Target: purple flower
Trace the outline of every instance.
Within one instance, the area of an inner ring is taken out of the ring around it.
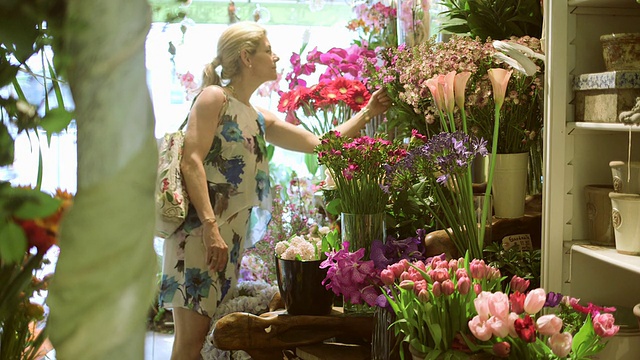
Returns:
[[[563,296],[561,293],[549,292],[547,295],[546,301],[544,305],[546,307],[555,307],[559,305],[563,298]]]

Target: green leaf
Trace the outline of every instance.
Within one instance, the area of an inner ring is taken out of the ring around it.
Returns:
[[[4,166],[13,164],[14,160],[14,153],[15,149],[14,144],[14,140],[11,136],[4,122],[0,122],[0,166]]]
[[[36,190],[25,188],[18,188],[11,187],[2,189],[2,200],[0,200],[0,206],[18,219],[33,219],[46,217],[52,214],[60,208],[61,200],[57,199],[46,193]]]
[[[319,168],[317,155],[313,154],[305,153],[304,161],[307,168],[307,169],[312,176],[315,176],[318,169]]]
[[[23,230],[20,226],[13,222],[9,222],[5,221],[5,222],[0,223],[0,260],[9,263],[16,263],[22,260],[27,250],[28,242]]]
[[[588,350],[589,344],[596,335],[593,326],[591,319],[591,316],[586,316],[585,322],[578,332],[577,332],[573,338],[572,347],[572,353],[574,353],[575,357],[579,358],[585,355]]]
[[[70,123],[73,118],[73,116],[71,112],[63,108],[53,108],[47,112],[42,120],[41,125],[44,130],[49,134],[58,133],[66,129]]]
[[[271,161],[274,155],[275,150],[275,146],[273,144],[269,144],[267,147],[267,158],[269,162]]]
[[[326,211],[333,215],[338,215],[342,212],[341,210],[342,206],[341,205],[341,200],[338,198],[336,198],[332,200],[326,205]]]

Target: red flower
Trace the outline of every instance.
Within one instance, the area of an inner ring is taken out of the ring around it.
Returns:
[[[514,321],[514,326],[515,330],[519,337],[519,338],[528,343],[532,343],[536,341],[536,337],[535,326],[533,319],[529,315],[525,315],[524,318],[520,318]]]
[[[524,311],[524,303],[526,296],[526,295],[517,291],[513,293],[509,295],[509,297],[511,305],[511,311],[515,312],[517,314],[522,314]]]

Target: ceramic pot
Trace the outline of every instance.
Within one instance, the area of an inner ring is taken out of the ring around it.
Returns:
[[[603,49],[603,55],[606,71],[636,70],[640,70],[640,33],[616,33],[612,34],[607,34],[600,37]]]
[[[612,222],[614,230],[615,242],[616,251],[623,254],[636,255],[640,255],[640,221],[637,220],[640,218],[640,194],[628,194],[612,192],[608,194],[612,203]]]
[[[612,224],[612,211],[611,200],[609,197],[609,193],[614,191],[613,185],[588,185],[584,188],[587,214],[587,235],[590,242],[596,245],[611,246],[615,246],[614,230]]]
[[[527,184],[529,153],[496,154],[492,187],[494,214],[495,218],[519,218],[524,216],[525,206],[525,201],[527,190]]]
[[[614,191],[619,193],[640,194],[640,162],[611,161],[609,165],[611,169]]]
[[[287,260],[276,258],[276,264],[277,278],[279,290],[285,304],[285,308],[290,315],[328,315],[332,310],[334,295],[331,291],[326,289],[322,282],[325,278],[327,274],[327,268],[322,269],[319,267],[322,260],[308,261]]]

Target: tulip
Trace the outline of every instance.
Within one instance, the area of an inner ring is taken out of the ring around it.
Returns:
[[[506,337],[509,333],[509,327],[508,320],[505,318],[504,320],[496,316],[492,316],[486,321],[487,325],[491,330],[493,335],[497,337]]]
[[[519,292],[515,292],[511,294],[510,295],[511,311],[517,314],[522,314],[524,311],[524,303],[526,296],[525,294]]]
[[[499,342],[494,344],[492,348],[495,355],[502,358],[506,358],[509,357],[510,351],[510,345],[508,342],[502,341],[504,342]]]
[[[473,279],[484,279],[486,275],[486,266],[483,260],[474,259],[469,266],[470,271]]]
[[[605,338],[614,336],[619,330],[619,326],[615,326],[615,320],[612,314],[608,313],[599,314],[599,313],[594,315],[592,320],[595,333],[599,336]]]
[[[443,281],[441,285],[442,291],[444,294],[448,296],[453,294],[455,290],[455,286],[453,282],[449,279],[448,279],[444,281]]]
[[[440,296],[442,293],[441,285],[440,282],[436,281],[433,284],[432,289],[433,295],[436,297],[440,297]]]
[[[509,330],[509,336],[510,336],[517,339],[518,335],[515,329],[515,322],[518,318],[519,320],[519,315],[513,312],[511,312],[508,317],[508,321],[507,319]]]
[[[562,319],[557,316],[553,314],[548,315],[544,315],[540,317],[536,320],[536,324],[538,332],[543,335],[547,336],[551,336],[559,333],[562,328],[563,324]]]
[[[526,313],[531,314],[535,314],[539,312],[543,307],[546,300],[546,294],[545,289],[539,288],[533,290],[528,293],[525,299],[524,305],[524,309]]]
[[[509,300],[507,295],[501,292],[498,292],[491,294],[488,303],[488,307],[489,311],[492,315],[497,317],[501,319],[506,319],[509,313]]]
[[[513,71],[499,68],[493,68],[488,70],[488,75],[492,85],[495,106],[498,112],[499,112],[501,108],[504,101],[507,86],[511,75]]]
[[[465,268],[458,268],[456,271],[455,275],[457,280],[459,280],[462,278],[469,277],[469,276]]]
[[[422,279],[423,280],[418,280],[414,281],[414,289],[416,293],[418,293],[425,289],[428,289],[428,285],[426,280]]]
[[[395,277],[392,271],[388,269],[383,269],[380,274],[380,278],[383,283],[383,284],[388,286],[394,283],[395,279]]]
[[[474,291],[476,295],[478,295],[483,291],[482,286],[481,284],[477,283],[475,283],[473,287],[474,287]]]
[[[489,326],[487,326],[486,321],[482,321],[479,315],[474,316],[468,323],[469,328],[472,333],[478,340],[483,341],[488,341],[493,335],[491,330]]]
[[[418,299],[422,302],[426,303],[430,300],[430,296],[428,291],[426,289],[422,289],[418,294]]]
[[[490,312],[489,311],[489,302],[491,298],[491,292],[482,291],[474,300],[474,306],[478,314],[483,321],[486,321],[489,317]]]
[[[511,291],[517,291],[521,293],[525,293],[528,288],[531,282],[515,275],[511,279],[510,283],[510,287]]]
[[[572,335],[567,332],[559,333],[551,336],[548,341],[549,346],[552,350],[553,354],[560,358],[565,358],[570,353],[572,345]]]
[[[529,315],[525,315],[525,317],[515,320],[514,325],[515,330],[519,338],[528,343],[532,343],[536,341],[536,335],[535,328],[533,320]]]
[[[457,287],[461,295],[466,295],[470,292],[471,283],[470,279],[467,277],[463,277],[458,280]]]
[[[414,282],[410,280],[402,280],[399,285],[400,288],[406,290],[412,290],[414,287]]]

